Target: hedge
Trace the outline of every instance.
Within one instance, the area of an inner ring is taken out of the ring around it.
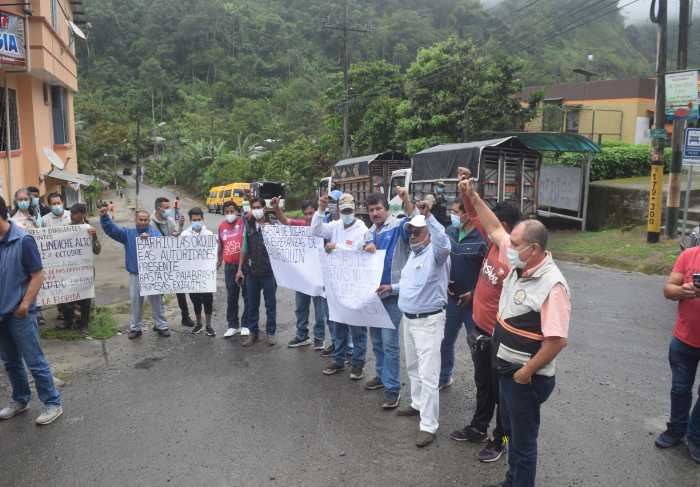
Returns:
[[[626,144],[617,142],[603,144],[601,152],[595,155],[591,168],[591,181],[624,178],[649,175],[650,171],[650,159],[651,147],[647,145]],[[554,162],[565,165],[578,165],[584,156],[580,154],[564,153]],[[671,149],[666,149],[664,154],[665,172],[669,169],[671,158]]]

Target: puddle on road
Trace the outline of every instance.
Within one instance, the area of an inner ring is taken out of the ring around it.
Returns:
[[[164,359],[161,357],[148,357],[134,364],[134,368],[139,369],[148,369],[152,368],[155,364]]]

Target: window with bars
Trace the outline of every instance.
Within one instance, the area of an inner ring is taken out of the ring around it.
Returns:
[[[67,93],[64,87],[58,86],[51,86],[52,117],[53,121],[54,144],[68,144],[69,142],[68,117],[67,106]]]
[[[16,91],[12,89],[9,89],[9,110],[10,128],[11,150],[19,150],[20,148],[19,130],[17,106]],[[5,90],[0,88],[0,151],[7,152],[7,143],[6,114],[6,109]]]
[[[52,26],[54,30],[58,32],[58,24],[59,14],[58,10],[59,10],[58,0],[51,0],[51,16]]]

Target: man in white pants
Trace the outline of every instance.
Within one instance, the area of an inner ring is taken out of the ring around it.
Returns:
[[[396,413],[400,416],[420,416],[420,428],[416,440],[416,446],[424,447],[433,442],[438,427],[439,409],[439,391],[438,387],[441,364],[441,344],[444,334],[445,308],[447,303],[451,245],[443,227],[430,212],[429,204],[420,201],[417,205],[420,212],[405,225],[410,237],[411,254],[401,274],[399,284],[392,286],[392,291],[399,294],[398,306],[403,314],[401,326],[403,330],[406,366],[410,382],[411,405],[401,409]]]

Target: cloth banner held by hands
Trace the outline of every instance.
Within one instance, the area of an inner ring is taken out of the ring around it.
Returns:
[[[364,326],[394,329],[394,326],[376,291],[380,285],[385,255],[384,249],[373,253],[337,249],[330,253],[322,253],[321,260],[330,320],[354,326]]]

